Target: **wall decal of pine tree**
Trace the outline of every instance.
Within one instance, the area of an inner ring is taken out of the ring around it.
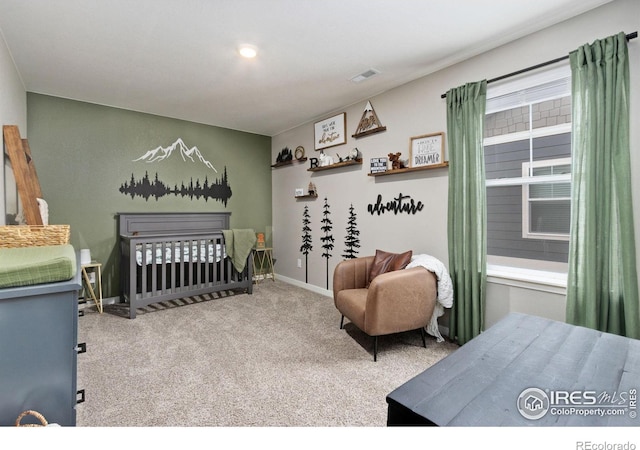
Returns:
[[[354,210],[353,204],[351,204],[349,210],[349,215],[348,222],[346,230],[347,234],[345,238],[345,253],[341,255],[345,259],[352,259],[356,258],[359,251],[356,249],[360,248],[359,231],[357,228],[356,217]]]
[[[309,283],[308,282],[308,254],[313,248],[311,243],[312,241],[310,223],[310,216],[308,206],[305,206],[303,213],[302,228],[302,245],[299,250],[305,255],[305,282]]]
[[[324,250],[322,257],[326,258],[326,288],[329,289],[329,271],[328,266],[329,258],[332,256],[330,252],[334,247],[333,242],[335,241],[333,237],[330,233],[332,230],[332,222],[329,218],[330,212],[330,204],[329,206],[326,196],[325,201],[323,208],[323,216],[321,230],[325,233],[321,240],[323,244],[322,246]]]

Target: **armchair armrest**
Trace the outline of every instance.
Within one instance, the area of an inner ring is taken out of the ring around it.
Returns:
[[[366,288],[369,281],[369,272],[375,256],[368,256],[366,257],[355,258],[342,261],[338,264],[334,270],[333,279],[333,289],[334,299],[336,298],[339,291],[347,289],[357,289]]]
[[[429,323],[437,300],[437,278],[433,273],[422,267],[416,267],[411,269],[404,269],[382,274],[373,279],[368,289],[364,331],[368,334],[374,336],[395,333],[419,328]]]

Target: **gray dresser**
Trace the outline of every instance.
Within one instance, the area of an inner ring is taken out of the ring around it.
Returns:
[[[80,346],[77,341],[78,313],[78,294],[81,287],[79,269],[76,276],[70,281],[24,287],[0,289],[0,426],[13,426],[20,413],[26,410],[34,410],[42,414],[49,423],[56,423],[63,426],[76,426],[76,405],[79,401],[77,387],[77,357]],[[28,423],[26,417],[21,423]]]

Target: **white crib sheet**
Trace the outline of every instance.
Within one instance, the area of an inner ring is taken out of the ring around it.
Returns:
[[[178,243],[167,243],[164,247],[164,252],[161,244],[155,244],[155,257],[152,244],[142,244],[136,246],[136,260],[138,265],[142,266],[143,247],[146,247],[145,264],[149,265],[155,261],[156,264],[188,262],[219,262],[226,257],[226,251],[223,245],[217,243],[214,250],[214,244],[195,244],[191,245]]]

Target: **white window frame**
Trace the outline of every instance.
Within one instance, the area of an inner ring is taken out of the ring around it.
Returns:
[[[567,272],[569,266],[565,263],[555,263],[547,261],[524,260],[508,257],[499,257],[488,255],[487,270],[488,282],[560,294],[566,294]],[[532,76],[522,77],[490,86],[487,92],[487,101],[522,91],[532,86],[537,86],[543,83],[563,77],[570,77],[571,72],[568,63],[563,66],[541,72]],[[485,146],[527,139],[533,140],[538,137],[567,133],[572,131],[572,123],[567,123],[558,125],[485,138],[483,145]],[[493,179],[486,181],[486,187],[519,185],[524,187],[536,183],[562,182],[571,181],[571,174],[543,176]],[[499,102],[488,103],[486,114],[490,114],[504,109]],[[522,105],[528,102],[524,101]]]
[[[565,241],[569,241],[569,234],[532,232],[530,220],[530,202],[533,200],[529,198],[529,185],[535,183],[523,183],[522,194],[522,237],[528,239],[560,240]],[[556,159],[532,161],[533,162],[526,162],[522,164],[522,178],[540,178],[532,176],[532,168],[549,167],[563,165],[570,165],[572,162],[571,158],[556,158]],[[564,200],[570,200],[570,198],[560,197],[551,199],[544,199],[557,201]],[[556,176],[546,176],[547,179]]]

